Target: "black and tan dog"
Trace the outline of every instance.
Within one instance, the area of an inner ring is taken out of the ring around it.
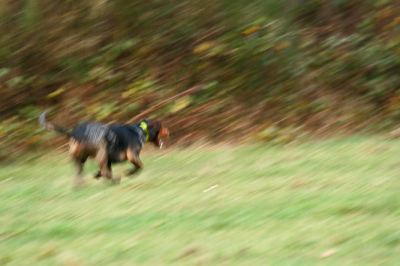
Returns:
[[[122,125],[107,125],[100,123],[88,123],[82,124],[76,127],[70,132],[64,128],[47,121],[46,118],[47,111],[40,116],[39,121],[42,126],[47,129],[52,131],[56,131],[69,136],[69,152],[73,159],[77,165],[77,181],[81,182],[83,166],[87,159],[90,157],[94,158],[100,165],[100,170],[95,177],[96,178],[103,176],[115,182],[119,182],[121,177],[112,178],[111,164],[121,162],[128,160],[136,167],[128,173],[132,175],[144,166],[139,157],[140,152],[146,142],[152,142],[161,149],[162,143],[161,137],[165,138],[169,136],[169,131],[165,128],[157,121],[143,119],[136,124]]]

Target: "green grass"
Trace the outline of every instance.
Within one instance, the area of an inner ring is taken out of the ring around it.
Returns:
[[[146,168],[133,179],[123,178],[120,185],[111,185],[105,181],[94,180],[91,176],[98,167],[90,162],[85,169],[86,184],[80,188],[73,188],[74,167],[65,154],[52,154],[39,157],[27,155],[30,160],[0,167],[0,265],[227,265],[398,265],[400,257],[400,141],[382,141],[372,138],[353,138],[304,144],[296,147],[244,146],[237,148],[222,146],[143,152],[142,158]],[[118,175],[130,168],[129,164],[114,166],[114,172]],[[320,258],[326,251],[332,251],[330,256]],[[215,185],[214,189],[202,192]]]

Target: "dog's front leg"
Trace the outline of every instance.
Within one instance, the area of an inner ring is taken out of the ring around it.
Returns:
[[[139,157],[139,156],[138,152],[136,152],[131,149],[130,148],[127,152],[127,158],[135,167],[135,168],[131,170],[127,173],[129,177],[130,176],[136,173],[143,168],[143,164]]]

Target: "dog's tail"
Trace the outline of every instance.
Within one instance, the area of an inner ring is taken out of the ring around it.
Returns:
[[[56,131],[60,133],[64,134],[68,136],[70,135],[67,129],[66,129],[62,127],[47,121],[45,117],[48,112],[46,110],[39,118],[39,123],[45,128],[51,131]]]

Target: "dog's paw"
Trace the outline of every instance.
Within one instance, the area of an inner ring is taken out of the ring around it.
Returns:
[[[100,171],[94,175],[93,176],[94,179],[99,179],[101,176],[101,171]]]
[[[132,177],[134,175],[139,173],[142,168],[135,168],[131,170],[125,172],[125,175],[128,177]]]
[[[127,175],[128,177],[134,175],[135,174],[137,170],[136,169],[132,169],[132,170],[127,171],[124,173],[126,177]]]

